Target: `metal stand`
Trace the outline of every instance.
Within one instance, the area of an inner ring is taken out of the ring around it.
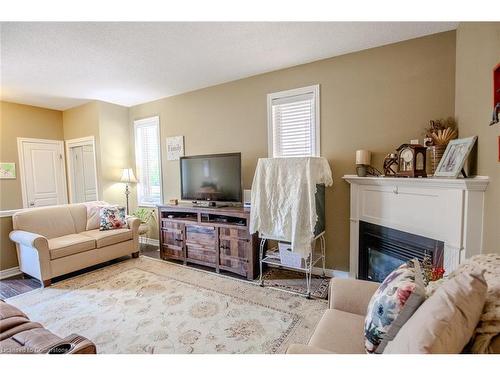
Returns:
[[[325,232],[320,232],[313,240],[311,244],[311,251],[308,257],[304,261],[304,267],[294,267],[282,264],[280,260],[266,255],[265,245],[267,240],[278,240],[274,238],[261,238],[259,253],[259,261],[260,271],[259,282],[261,287],[264,287],[263,272],[263,265],[264,263],[278,267],[303,272],[305,273],[306,285],[306,292],[304,296],[309,299],[311,298],[311,283],[313,267],[320,261],[322,262],[322,277],[325,277],[326,256],[325,258],[326,245],[324,235]],[[318,254],[316,250],[316,242],[319,238],[320,244],[320,253]],[[267,251],[276,251],[276,249],[270,249]]]

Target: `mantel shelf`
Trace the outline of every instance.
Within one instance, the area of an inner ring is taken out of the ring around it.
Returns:
[[[381,186],[385,185],[394,186],[407,186],[432,188],[455,189],[471,191],[486,191],[489,181],[489,176],[477,176],[470,178],[458,178],[454,179],[450,178],[431,177],[425,178],[407,178],[385,177],[360,177],[356,175],[346,175],[342,178],[351,184],[368,185],[377,185]]]

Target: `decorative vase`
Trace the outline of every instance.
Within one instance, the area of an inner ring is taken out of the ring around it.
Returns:
[[[434,174],[441,159],[442,158],[447,147],[447,145],[436,145],[430,147],[431,151],[431,173]]]

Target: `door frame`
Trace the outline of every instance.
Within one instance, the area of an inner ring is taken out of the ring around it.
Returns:
[[[69,201],[70,203],[74,203],[73,179],[72,178],[72,166],[70,158],[70,148],[75,147],[87,145],[92,145],[94,152],[94,162],[95,176],[96,196],[96,200],[99,200],[100,196],[99,191],[100,191],[98,175],[97,164],[96,148],[95,143],[95,137],[93,136],[79,138],[66,140],[65,143],[66,158],[67,170],[68,171],[67,176],[68,185]]]
[[[62,167],[63,179],[63,187],[64,201],[68,203],[67,183],[66,166],[65,159],[66,159],[64,147],[64,141],[60,140],[46,139],[31,138],[17,137],[17,144],[19,164],[20,173],[19,174],[20,178],[23,208],[30,208],[28,203],[27,194],[26,180],[24,167],[25,163],[23,152],[23,143],[36,143],[57,144],[63,159]]]

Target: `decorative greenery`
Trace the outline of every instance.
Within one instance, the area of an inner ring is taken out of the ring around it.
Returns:
[[[449,117],[446,119],[430,120],[429,125],[425,130],[425,134],[427,138],[431,138],[433,145],[441,145],[445,146],[453,139],[458,138],[458,131],[456,122],[453,117]]]
[[[156,210],[152,209],[141,207],[136,210],[136,211],[132,213],[132,215],[138,218],[143,223],[148,223],[152,220],[156,220],[156,216],[155,211]]]
[[[426,285],[430,283],[428,282],[435,281],[436,281],[442,278],[445,272],[444,268],[440,267],[436,267],[432,264],[431,257],[427,255],[425,255],[421,263],[424,279]]]

